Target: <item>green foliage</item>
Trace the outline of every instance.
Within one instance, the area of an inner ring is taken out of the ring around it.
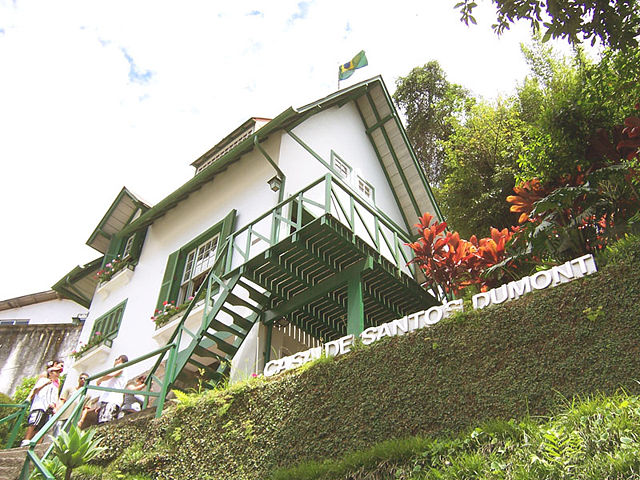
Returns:
[[[468,91],[460,86],[449,82],[444,72],[437,61],[431,61],[421,67],[416,67],[405,77],[401,77],[396,80],[396,91],[393,96],[394,101],[405,114],[407,119],[407,133],[418,159],[424,170],[428,181],[434,185],[440,184],[446,171],[444,160],[445,154],[443,144],[452,134],[464,113],[473,102]]]
[[[104,449],[100,446],[101,438],[93,439],[97,430],[91,430],[83,432],[74,425],[73,425],[68,433],[64,431],[60,433],[53,443],[53,452],[59,460],[61,464],[65,466],[66,470],[65,480],[69,480],[74,469],[89,462]]]
[[[38,377],[36,375],[32,377],[24,377],[15,392],[13,398],[13,403],[19,404],[24,402],[35,385]]]
[[[631,49],[639,47],[637,38],[640,33],[640,6],[633,0],[615,0],[604,2],[578,2],[570,0],[541,1],[533,0],[520,1],[504,0],[493,0],[497,10],[497,18],[493,28],[497,34],[502,34],[513,22],[521,20],[528,21],[533,31],[539,33],[544,26],[543,42],[553,38],[563,38],[574,44],[579,43],[583,40],[590,40],[593,46],[599,39],[603,44],[619,49]],[[461,11],[461,20],[467,25],[476,23],[472,10],[478,5],[472,0],[462,0],[454,6]]]
[[[52,474],[56,480],[61,480],[64,478],[66,471],[65,467],[56,456],[55,458],[43,460],[43,463],[48,472]],[[29,480],[45,480],[45,477],[36,468],[29,477]]]
[[[532,73],[518,90],[518,100],[520,113],[528,128],[527,141],[522,155],[519,160],[521,170],[520,179],[539,178],[542,182],[554,181],[563,176],[575,174],[580,167],[585,172],[593,163],[603,161],[603,152],[593,147],[600,131],[609,131],[633,112],[633,106],[640,98],[640,53],[636,50],[618,52],[605,50],[597,61],[589,60],[579,49],[570,57],[559,56],[554,50],[534,39],[531,45],[521,47]]]
[[[640,437],[631,417],[640,403],[630,402],[627,413],[604,416],[596,412],[601,397],[589,397],[597,391],[612,395],[621,386],[632,395],[640,393],[634,372],[640,372],[640,262],[630,260],[603,268],[599,273],[550,289],[531,293],[516,301],[468,313],[411,334],[382,340],[369,347],[318,363],[304,372],[296,371],[268,379],[254,379],[238,387],[201,394],[195,405],[169,408],[159,419],[141,417],[100,427],[106,449],[91,462],[107,471],[163,479],[201,480],[206,478],[231,480],[268,479],[273,472],[308,460],[323,472],[336,468],[337,478],[392,478],[401,469],[405,478],[461,478],[481,469],[479,478],[562,478],[555,474],[566,468],[565,479],[578,464],[552,461],[552,450],[589,452],[584,469],[594,474],[590,478],[616,478],[611,472],[625,472],[639,463],[621,444]],[[573,415],[555,415],[559,423],[543,423],[544,432],[556,431],[555,444],[541,434],[534,419],[547,414],[558,404],[577,395],[586,399]],[[325,460],[341,459],[346,452],[358,452],[350,468],[325,466]],[[576,444],[572,433],[580,421],[596,433]],[[536,454],[540,461],[509,464],[528,442],[527,455]],[[409,437],[422,437],[406,449],[381,442],[402,442]],[[584,309],[597,312],[600,307],[603,313],[593,322]],[[221,405],[230,405],[222,415],[217,415]],[[386,451],[394,452],[392,460],[384,457]],[[519,422],[498,419],[525,418]]]
[[[634,262],[640,261],[640,235],[626,235],[616,242],[606,247],[605,249],[598,258],[601,264],[611,263]]]
[[[438,191],[438,196],[443,213],[450,227],[459,232],[463,238],[469,238],[473,235],[483,235],[492,227],[502,229],[510,226],[517,220],[509,210],[509,205],[504,200],[515,185],[515,178],[518,172],[518,161],[523,152],[526,135],[525,125],[519,117],[516,104],[510,101],[499,101],[495,103],[479,103],[471,109],[463,125],[459,126],[444,144],[446,152],[446,168],[447,174],[442,186]]]
[[[13,421],[5,422],[0,425],[0,448],[4,448],[6,442],[11,429],[14,423]],[[7,407],[1,408],[0,406],[0,419],[1,419],[10,415],[16,411],[16,409]],[[14,404],[13,400],[7,394],[0,393],[0,403],[5,404]]]
[[[383,442],[369,449],[350,453],[338,459],[321,462],[304,462],[292,468],[278,470],[272,474],[271,480],[362,480],[372,478],[393,478],[399,480],[453,479],[506,480],[579,478],[593,480],[608,478],[636,478],[640,461],[638,454],[638,434],[640,430],[640,397],[619,393],[610,397],[598,396],[570,404],[549,418],[525,419],[521,422],[497,420],[484,423],[467,433],[443,439],[419,437]]]

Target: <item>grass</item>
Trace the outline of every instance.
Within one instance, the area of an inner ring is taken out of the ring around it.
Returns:
[[[469,432],[445,439],[414,437],[383,442],[368,449],[348,454],[339,459],[320,462],[304,462],[292,468],[278,470],[272,475],[271,480],[358,480],[384,478],[399,480],[461,480],[466,479],[489,480],[580,479],[591,480],[640,478],[640,396],[631,396],[622,392],[610,397],[600,395],[573,401],[550,417],[517,421],[494,420],[486,422]]]

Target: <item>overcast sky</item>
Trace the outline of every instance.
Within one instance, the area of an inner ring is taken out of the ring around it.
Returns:
[[[123,185],[152,205],[193,176],[190,163],[250,116],[273,117],[290,106],[298,107],[336,91],[338,67],[364,48],[370,65],[357,71],[341,88],[381,73],[391,92],[398,77],[431,60],[438,60],[450,79],[487,98],[511,93],[527,72],[518,44],[529,39],[528,27],[520,24],[499,39],[490,28],[495,12],[488,2],[479,6],[477,27],[464,27],[450,0],[397,0],[390,2],[319,0],[304,2],[286,0],[217,2],[211,1],[8,1],[0,0],[0,229],[0,300],[48,289],[70,269],[100,256],[84,244]]]

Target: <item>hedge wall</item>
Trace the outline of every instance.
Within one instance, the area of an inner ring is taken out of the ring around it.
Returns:
[[[332,458],[391,439],[417,435],[438,435],[460,431],[485,420],[544,414],[561,399],[598,392],[611,393],[622,387],[630,393],[640,393],[640,326],[640,260],[607,266],[595,275],[551,289],[535,292],[515,301],[480,311],[471,311],[405,336],[388,338],[338,358],[319,361],[310,368],[267,380],[259,379],[226,391],[204,394],[195,405],[172,407],[159,420],[141,419],[112,424],[103,429],[108,447],[99,463],[113,471],[144,474],[156,479],[266,479],[276,467],[292,466],[302,460]]]

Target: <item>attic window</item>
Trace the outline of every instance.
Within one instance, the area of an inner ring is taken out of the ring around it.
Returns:
[[[332,165],[333,169],[338,176],[340,178],[344,180],[348,181],[351,174],[351,167],[333,152],[332,153],[331,159],[332,161]]]
[[[135,234],[130,236],[129,236],[125,244],[122,256],[123,260],[124,259],[130,256],[133,244],[133,239],[134,241]]]
[[[371,184],[358,175],[357,176],[357,189],[360,194],[366,199],[373,204],[374,198],[374,190]]]
[[[251,135],[254,131],[254,127],[251,126],[231,141],[220,150],[212,155],[212,157],[207,160],[201,165],[197,168],[196,173],[197,174],[212,164],[217,160],[223,156],[234,148]]]

